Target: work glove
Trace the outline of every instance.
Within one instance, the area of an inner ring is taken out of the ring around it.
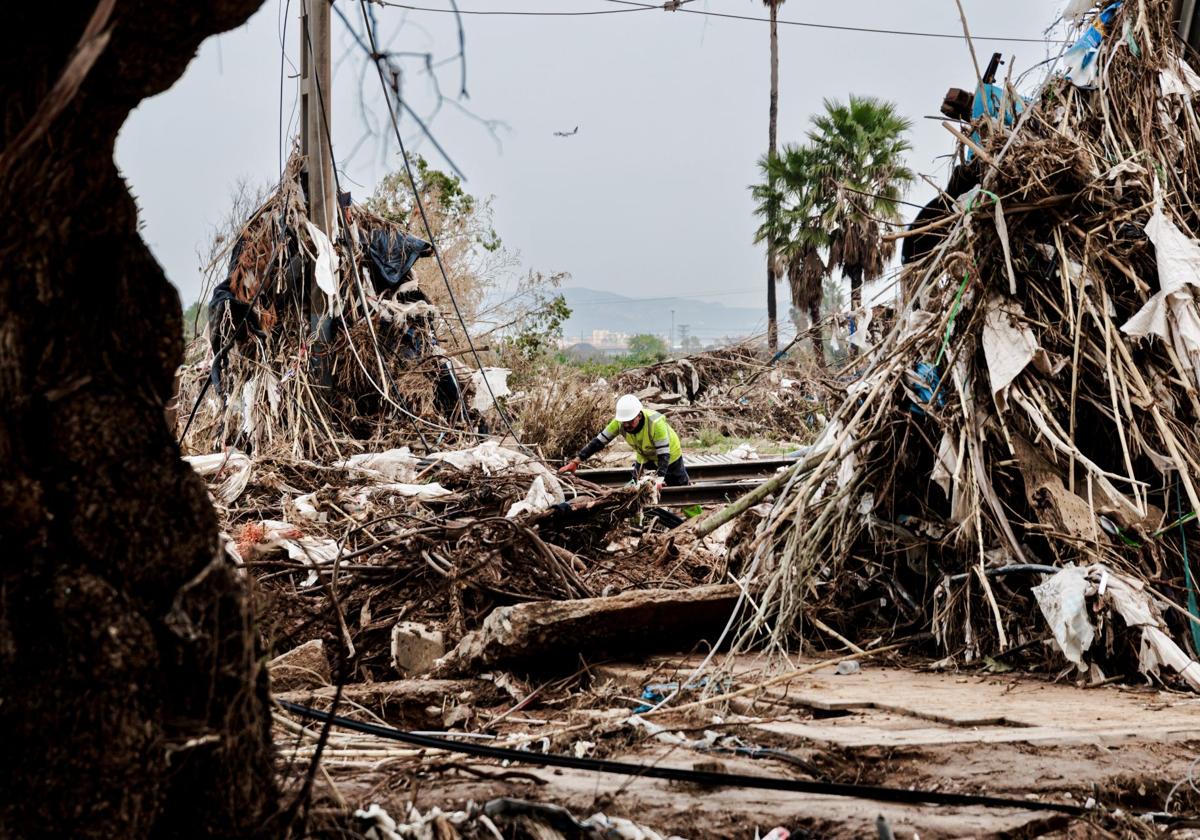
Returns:
[[[580,464],[580,460],[577,456],[569,461],[558,470],[559,474],[575,473]]]

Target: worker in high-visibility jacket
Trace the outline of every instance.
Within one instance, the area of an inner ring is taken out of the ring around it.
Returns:
[[[679,437],[661,413],[644,408],[639,399],[633,395],[623,395],[617,402],[615,418],[570,461],[561,468],[560,472],[574,472],[582,461],[604,448],[621,432],[635,453],[634,478],[639,479],[647,464],[654,464],[661,481],[667,486],[682,486],[690,484],[682,455]]]

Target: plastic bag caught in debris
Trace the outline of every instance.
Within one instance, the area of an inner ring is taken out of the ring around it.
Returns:
[[[1191,370],[1194,378],[1200,384],[1200,313],[1193,288],[1200,286],[1200,243],[1183,232],[1163,213],[1163,196],[1156,178],[1154,212],[1144,230],[1155,246],[1160,289],[1142,308],[1120,328],[1124,332],[1137,338],[1153,334],[1173,345],[1183,365]]]
[[[314,259],[314,279],[321,291],[325,293],[333,307],[332,311],[337,312],[338,293],[337,282],[339,257],[328,237],[310,221],[305,220],[305,227],[317,252]]]
[[[547,491],[543,476],[536,476],[533,481],[529,491],[525,498],[511,505],[505,514],[506,518],[513,518],[527,512],[540,512],[546,510],[555,504],[553,495]]]
[[[480,370],[476,370],[472,375],[472,383],[474,387],[474,395],[472,401],[472,408],[477,411],[483,412],[492,408],[496,401],[512,394],[507,384],[507,377],[512,373],[510,369],[497,367],[485,367]]]
[[[182,459],[187,461],[198,474],[205,477],[216,476],[225,476],[215,491],[218,498],[227,505],[236,500],[245,489],[251,475],[252,463],[248,456],[235,449],[228,452],[193,456],[186,456]]]
[[[384,480],[407,482],[415,478],[420,466],[419,459],[411,453],[408,446],[377,453],[366,453],[355,455],[343,461],[336,462],[333,466],[367,477],[376,477]]]
[[[1089,649],[1095,637],[1095,631],[1089,619],[1086,599],[1089,585],[1084,569],[1069,565],[1033,589],[1035,597],[1060,649],[1066,658],[1075,664],[1081,672],[1086,672],[1087,668],[1083,661],[1083,653]]]

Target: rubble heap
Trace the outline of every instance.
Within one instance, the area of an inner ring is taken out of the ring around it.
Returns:
[[[1081,670],[1154,673],[1165,662],[1200,689],[1200,670],[1179,647],[1200,642],[1195,613],[1196,510],[1200,510],[1200,305],[1200,208],[1196,204],[1200,79],[1176,38],[1167,0],[1132,0],[1106,6],[1098,51],[1067,53],[1068,78],[1054,71],[1031,101],[1007,89],[1007,120],[980,118],[967,150],[982,183],[954,201],[949,215],[920,229],[937,231],[941,242],[907,271],[908,296],[893,328],[873,347],[817,445],[824,455],[810,472],[794,470],[759,532],[754,564],[758,607],[744,622],[741,647],[766,637],[780,647],[793,643],[806,617],[822,619],[847,638],[864,640],[908,630],[930,630],[941,650],[968,661],[1046,636],[1047,621],[1060,648]]]
[[[294,154],[275,192],[253,213],[217,260],[229,256],[223,279],[215,286],[209,306],[207,331],[189,350],[193,363],[182,370],[178,382],[177,418],[185,449],[204,452],[232,446],[251,452],[284,452],[311,458],[349,440],[372,441],[384,448],[406,441],[426,443],[447,431],[467,440],[492,402],[473,398],[482,381],[479,371],[467,369],[437,339],[443,313],[423,293],[410,272],[417,260],[432,254],[432,245],[407,233],[401,224],[345,201],[339,211],[338,231],[331,241],[306,215],[300,155]]]

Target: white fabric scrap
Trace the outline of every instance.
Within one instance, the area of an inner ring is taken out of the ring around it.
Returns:
[[[223,479],[215,492],[218,498],[227,505],[236,500],[245,489],[250,478],[252,467],[252,460],[241,451],[231,449],[227,452],[204,455],[188,456],[183,457],[199,475],[204,477],[215,476]]]
[[[338,268],[339,258],[332,244],[327,236],[310,221],[305,220],[305,225],[311,240],[317,252],[315,257],[314,278],[318,286],[327,296],[332,304],[338,300],[338,293],[336,280]]]
[[[441,460],[462,471],[477,467],[487,476],[508,469],[528,460],[528,457],[512,450],[501,447],[496,441],[489,440],[471,448],[445,452],[433,453],[430,457],[436,460]]]
[[[325,521],[327,518],[327,514],[319,510],[316,505],[317,492],[313,492],[299,496],[293,499],[292,503],[298,516],[304,519],[314,521]]]
[[[759,456],[755,447],[747,443],[742,443],[739,446],[728,452],[726,457],[737,460],[758,460]]]
[[[383,479],[389,481],[410,481],[415,478],[420,467],[420,461],[407,446],[376,453],[364,453],[352,456],[345,460],[336,462],[334,466],[360,476]]]
[[[474,395],[472,401],[472,409],[484,413],[494,405],[495,401],[512,393],[508,387],[507,378],[512,370],[496,367],[485,367],[480,370],[473,371],[472,382],[474,386]]]
[[[1145,337],[1150,334],[1172,343],[1183,364],[1200,384],[1200,315],[1193,287],[1200,286],[1200,243],[1182,232],[1163,212],[1163,200],[1157,178],[1155,184],[1155,209],[1144,230],[1155,246],[1160,289],[1144,306],[1121,327],[1122,331],[1134,337]]]
[[[388,298],[375,300],[375,307],[384,321],[401,325],[438,312],[437,307],[427,302],[421,301],[416,301],[405,303]]]
[[[1083,653],[1089,649],[1095,637],[1095,631],[1089,619],[1086,600],[1089,584],[1084,569],[1068,565],[1032,590],[1058,646],[1066,658],[1077,666],[1080,672],[1085,672],[1087,668],[1082,659]]]
[[[527,512],[537,513],[548,509],[555,504],[553,496],[546,489],[544,477],[539,475],[534,478],[527,494],[523,500],[513,503],[505,514],[506,518],[513,518]]]

